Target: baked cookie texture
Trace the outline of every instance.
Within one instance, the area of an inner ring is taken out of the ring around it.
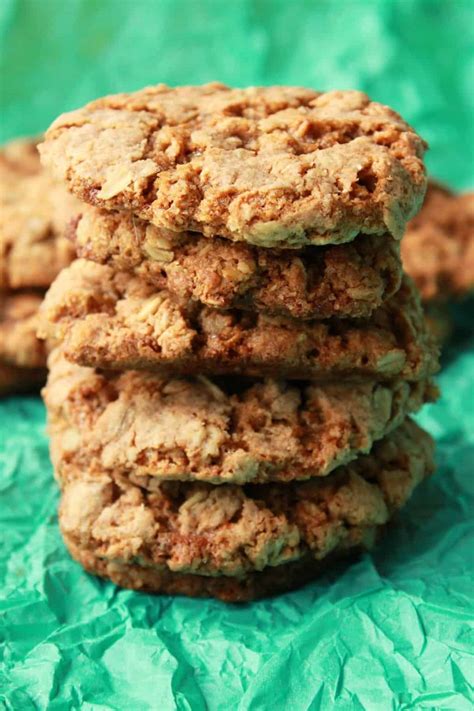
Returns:
[[[406,416],[437,396],[436,388],[428,380],[412,384],[402,381],[384,384],[373,382],[316,385],[310,382],[290,383],[273,379],[250,381],[226,377],[219,379],[162,377],[149,373],[129,371],[124,373],[102,372],[69,363],[58,348],[49,358],[50,375],[43,395],[47,406],[52,459],[59,477],[64,478],[71,467],[80,471],[100,471],[116,478],[121,477],[150,489],[156,488],[162,480],[205,481],[214,484],[304,480],[316,476],[326,476],[336,468],[369,451],[373,443],[401,424]]]
[[[192,302],[176,300],[167,291],[158,291],[141,280],[124,273],[114,273],[109,267],[78,259],[59,275],[47,294],[42,309],[40,334],[56,341],[63,341],[66,357],[82,365],[105,368],[171,371],[177,374],[240,374],[254,376],[278,374],[281,378],[323,379],[344,377],[397,378],[421,380],[437,370],[437,349],[427,330],[417,291],[407,278],[398,293],[365,320],[297,321],[238,310],[224,312]]]
[[[103,97],[76,111],[62,115],[52,124],[40,149],[44,165],[79,198],[101,208],[127,210],[158,227],[180,232],[189,230],[262,246],[288,248],[350,241],[360,233],[402,236],[406,221],[417,212],[427,186],[422,158],[426,145],[398,114],[357,91],[335,91],[324,93],[302,88],[276,87],[234,89],[215,83],[202,86],[171,88],[161,84],[134,93]]]
[[[431,438],[408,419],[402,426],[375,446],[370,454],[336,470],[330,477],[293,485],[214,486],[201,483],[166,483],[151,491],[100,472],[93,474],[73,469],[64,483],[59,518],[64,539],[72,555],[91,572],[104,576],[123,586],[141,590],[198,596],[213,596],[228,601],[243,601],[279,592],[314,576],[324,560],[354,550],[371,547],[377,534],[410,496],[415,487],[433,470]]]
[[[444,187],[434,182],[430,182],[422,210],[408,225],[401,247],[404,266],[417,285],[425,302],[442,302],[457,297],[461,297],[474,289],[474,192],[456,195]]]
[[[0,395],[12,394],[37,389],[46,381],[46,344],[36,338],[38,311],[43,295],[33,292],[20,292],[12,293],[0,293]]]
[[[66,236],[68,221],[80,210],[80,203],[61,186],[55,183],[42,169],[35,139],[23,139],[9,143],[0,149],[0,289],[45,288],[49,286],[60,270],[71,262],[74,256],[74,246]]]
[[[110,266],[114,271],[127,271],[161,289],[165,289],[182,297],[223,309],[238,308],[303,319],[322,319],[330,317],[367,317],[399,288],[401,280],[401,263],[398,243],[387,235],[377,236],[361,235],[348,244],[311,247],[301,250],[271,250],[220,238],[210,240],[196,233],[176,233],[157,227],[127,213],[109,212],[84,205],[81,215],[71,231],[78,256]]]

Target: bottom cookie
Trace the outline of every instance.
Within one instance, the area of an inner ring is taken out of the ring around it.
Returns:
[[[273,596],[296,589],[316,578],[338,560],[353,558],[364,551],[363,547],[351,551],[344,556],[332,556],[322,562],[309,557],[290,563],[248,574],[244,579],[228,577],[211,577],[194,574],[184,574],[131,564],[122,564],[108,561],[80,548],[65,536],[64,540],[73,558],[79,562],[88,572],[110,580],[120,587],[152,593],[200,598],[212,597],[228,603],[242,603]]]
[[[244,601],[290,589],[314,577],[329,560],[358,550],[371,548],[379,532],[405,503],[416,487],[433,469],[431,438],[412,421],[407,420],[397,430],[375,445],[372,451],[324,478],[316,478],[303,483],[251,485],[245,486],[166,482],[151,491],[100,471],[76,469],[64,480],[59,519],[64,539],[72,555],[88,570],[129,588],[162,593],[217,597],[229,601]]]

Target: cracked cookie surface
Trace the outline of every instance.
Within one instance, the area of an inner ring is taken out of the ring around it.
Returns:
[[[457,195],[440,185],[430,182],[422,210],[408,225],[401,247],[404,266],[419,288],[423,300],[427,302],[442,302],[455,297],[460,297],[474,290],[474,192]]]
[[[358,233],[402,236],[406,221],[417,212],[427,186],[422,158],[426,145],[397,113],[357,91],[333,91],[325,93],[294,87],[273,87],[233,89],[217,83],[200,86],[171,88],[161,84],[134,93],[103,97],[78,110],[60,116],[50,128],[40,149],[44,164],[81,199],[101,208],[127,210],[159,227],[178,232],[189,230],[269,247],[290,247],[351,241]]]
[[[241,374],[250,376],[278,374],[283,378],[321,379],[351,377],[423,379],[437,370],[437,350],[427,330],[418,295],[410,281],[405,280],[400,290],[366,320],[329,319],[325,321],[299,321],[238,310],[224,312],[187,301],[180,301],[126,273],[114,273],[109,267],[77,259],[68,269],[62,271],[46,295],[41,314],[41,335],[64,342],[66,357],[82,365],[119,369],[141,369],[169,371],[180,374]]]
[[[230,601],[244,600],[278,592],[306,579],[298,562],[314,576],[314,563],[356,549],[371,547],[378,532],[411,495],[414,489],[433,469],[431,438],[408,419],[402,426],[375,446],[372,453],[336,470],[329,478],[291,485],[215,486],[203,484],[166,483],[152,492],[99,472],[94,475],[82,470],[71,471],[63,488],[59,519],[64,539],[73,556],[89,570],[126,587],[165,593],[201,596],[211,595]]]
[[[80,203],[50,178],[42,168],[34,139],[15,140],[0,149],[0,289],[39,288],[48,287],[61,269],[69,264],[74,256],[73,245],[66,236],[66,230],[69,220],[79,211]]]
[[[303,319],[337,317],[367,317],[400,287],[401,265],[398,243],[389,236],[359,236],[349,244],[312,247],[301,250],[276,251],[218,238],[210,240],[195,233],[174,233],[154,226],[127,213],[111,212],[85,206],[72,233],[78,256],[110,266],[115,271],[128,271],[161,289],[219,308],[239,308]]]
[[[43,395],[47,406],[52,458],[59,477],[64,477],[71,466],[79,470],[98,470],[152,489],[164,480],[205,481],[213,484],[303,480],[316,476],[326,476],[338,466],[351,461],[400,424],[407,415],[436,398],[437,391],[430,381],[411,384],[402,381],[386,384],[372,382],[316,385],[308,382],[290,383],[271,379],[252,381],[229,378],[165,378],[145,372],[108,373],[78,366],[67,361],[59,348],[49,359],[50,374]]]

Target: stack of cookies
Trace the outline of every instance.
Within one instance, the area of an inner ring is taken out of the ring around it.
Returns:
[[[9,143],[0,150],[0,394],[4,395],[39,388],[44,382],[46,375],[46,356],[45,345],[36,338],[37,313],[45,291],[62,268],[70,263],[74,255],[73,247],[65,234],[70,217],[78,211],[78,204],[61,186],[55,185],[42,169],[37,150],[37,141],[30,139],[20,139]]]
[[[43,163],[83,204],[72,228],[78,259],[58,276],[45,298],[40,334],[56,342],[44,395],[48,410],[52,458],[62,493],[59,522],[69,551],[88,570],[131,588],[197,596],[210,595],[229,601],[246,600],[288,589],[313,577],[330,560],[371,546],[379,532],[432,468],[432,442],[408,416],[436,394],[430,378],[437,368],[437,353],[425,326],[418,293],[401,269],[399,242],[407,222],[418,210],[426,187],[422,160],[425,144],[396,113],[355,91],[326,93],[279,87],[237,90],[214,84],[173,89],[162,85],[134,93],[103,98],[56,120],[41,147]]]

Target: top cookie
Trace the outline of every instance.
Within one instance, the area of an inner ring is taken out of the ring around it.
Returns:
[[[61,186],[55,183],[41,167],[35,139],[22,139],[11,142],[0,149],[0,289],[10,289],[48,287],[61,269],[70,263],[74,255],[73,245],[66,236],[68,222],[80,209],[80,203]]]
[[[474,192],[456,195],[434,182],[430,182],[422,210],[409,224],[401,246],[403,260],[406,271],[411,275],[419,289],[423,300],[427,302],[436,301],[445,301],[453,297],[460,297],[474,289]]]
[[[347,242],[359,233],[376,234],[390,233],[400,239],[407,220],[417,212],[426,188],[422,158],[426,145],[398,114],[357,91],[335,91],[322,93],[307,89],[287,87],[232,89],[216,82],[205,86],[170,88],[162,84],[133,93],[100,98],[79,110],[60,116],[49,129],[40,150],[44,164],[80,198],[101,208],[128,210],[159,227],[177,231],[189,230],[269,247],[298,248],[304,245]]]

